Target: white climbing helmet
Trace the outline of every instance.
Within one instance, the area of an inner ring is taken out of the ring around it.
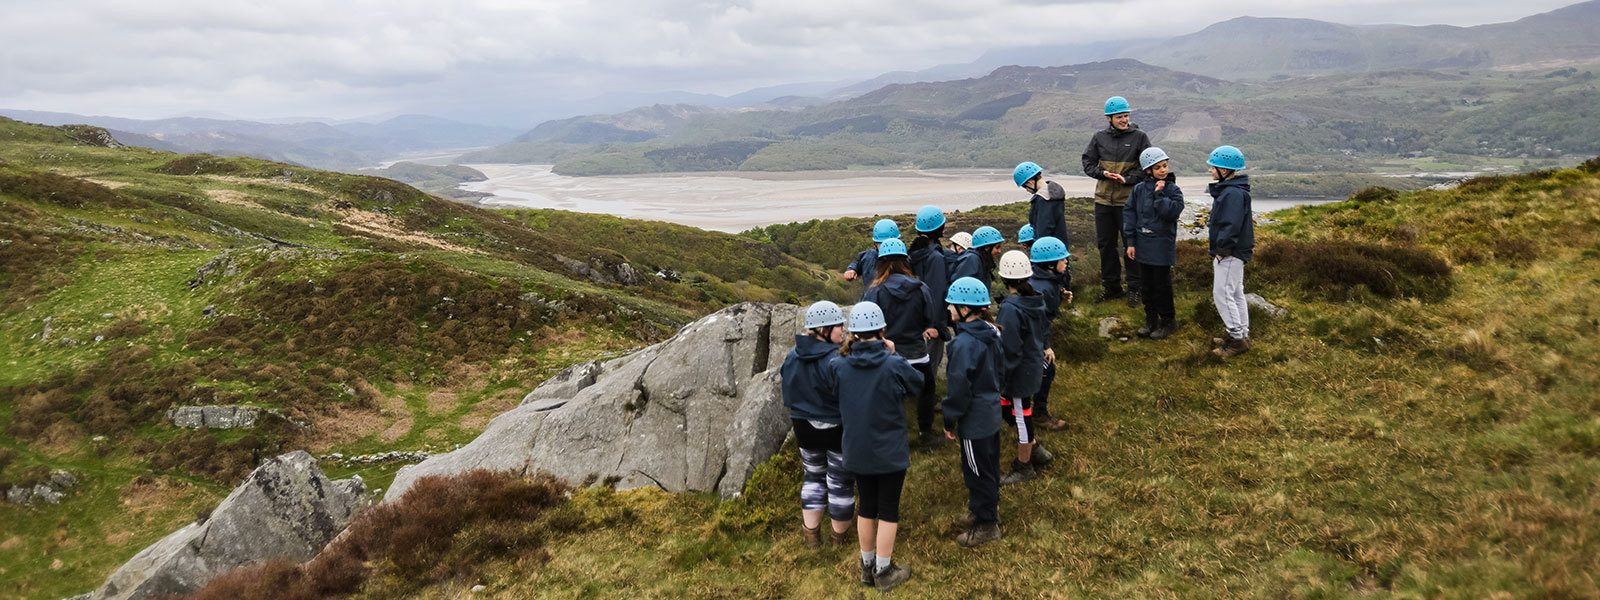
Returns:
[[[1004,253],[998,262],[998,271],[1001,278],[1008,279],[1026,279],[1032,276],[1033,272],[1032,264],[1027,254],[1018,250],[1012,250]]]
[[[872,332],[884,329],[886,325],[884,314],[880,306],[872,302],[864,301],[854,305],[850,311],[847,329],[852,333]]]
[[[972,233],[964,232],[959,232],[950,237],[952,243],[964,249],[968,249],[972,247],[973,239]]]
[[[807,330],[842,324],[846,321],[843,311],[836,303],[824,300],[815,303],[808,307],[805,314],[804,325]]]

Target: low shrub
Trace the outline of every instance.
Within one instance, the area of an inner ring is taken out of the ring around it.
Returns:
[[[1308,241],[1275,239],[1256,249],[1253,265],[1254,275],[1266,281],[1293,285],[1335,301],[1345,301],[1368,293],[1381,298],[1416,298],[1427,301],[1438,301],[1448,296],[1453,285],[1452,269],[1441,256],[1425,248],[1384,243],[1340,240],[1318,240]]]
[[[344,533],[312,560],[299,565],[279,560],[231,571],[187,598],[197,600],[307,599],[354,593],[376,576],[405,589],[388,591],[401,593],[429,583],[470,577],[488,561],[514,556],[520,560],[548,560],[543,546],[555,535],[576,530],[582,523],[572,511],[555,510],[564,504],[571,487],[544,473],[528,479],[510,474],[478,470],[451,477],[424,476],[400,500],[372,508],[358,516]]]
[[[43,171],[22,173],[0,172],[0,192],[35,201],[49,203],[68,208],[82,208],[87,206],[129,207],[134,204],[105,186],[81,179]]]

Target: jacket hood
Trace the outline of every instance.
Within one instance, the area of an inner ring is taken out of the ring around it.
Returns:
[[[992,341],[998,343],[1000,334],[997,328],[986,321],[979,320],[957,323],[956,328],[960,334],[972,335],[980,341],[987,343]]]
[[[1109,125],[1102,131],[1107,134],[1114,137],[1118,137],[1131,134],[1134,132],[1139,130],[1139,125],[1135,123],[1130,123],[1129,127],[1123,130],[1119,130]]]
[[[1224,189],[1230,187],[1236,187],[1241,188],[1246,192],[1250,191],[1249,176],[1244,174],[1240,174],[1225,180],[1211,183],[1209,188],[1213,195],[1219,193]]]
[[[1046,186],[1045,193],[1040,195],[1048,200],[1055,201],[1063,201],[1067,198],[1064,188],[1059,184],[1053,181],[1047,181]]]
[[[1033,267],[1033,278],[1045,279],[1053,281],[1061,281],[1061,274],[1041,267],[1036,264]]]
[[[839,346],[830,342],[821,341],[808,334],[796,335],[796,343],[795,348],[797,357],[803,361],[814,362],[825,358],[836,353]]]
[[[1043,295],[1024,296],[1015,294],[1004,298],[1003,303],[1010,304],[1025,313],[1037,313],[1042,317],[1048,309]]]
[[[869,341],[853,344],[850,353],[844,358],[852,367],[875,367],[883,364],[889,356],[886,345],[881,341]]]
[[[917,279],[900,274],[893,274],[881,285],[883,290],[897,300],[909,300],[919,294],[920,283]]]

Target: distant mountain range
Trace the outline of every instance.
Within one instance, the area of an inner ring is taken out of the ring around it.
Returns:
[[[403,115],[375,123],[349,122],[331,124],[322,122],[277,123],[192,117],[146,120],[35,111],[0,109],[0,115],[22,121],[47,125],[86,124],[107,128],[122,143],[184,153],[207,153],[226,156],[250,156],[328,169],[351,170],[368,166],[409,153],[477,147],[505,142],[516,136],[516,130],[465,123],[421,115]]]

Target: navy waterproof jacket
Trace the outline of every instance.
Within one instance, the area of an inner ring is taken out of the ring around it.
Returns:
[[[858,253],[845,269],[855,271],[858,275],[858,281],[863,282],[863,293],[876,277],[876,267],[878,251],[875,244],[874,248],[869,248]]]
[[[1228,179],[1210,184],[1208,191],[1214,200],[1209,220],[1210,255],[1224,257],[1233,256],[1247,262],[1251,259],[1255,242],[1248,175],[1237,175]]]
[[[950,252],[946,257],[948,280],[953,282],[963,277],[972,277],[987,282],[981,258],[978,254],[978,250],[969,249],[960,253]]]
[[[947,394],[942,404],[946,429],[955,432],[960,438],[970,440],[984,439],[998,433],[1000,426],[1000,400],[1002,384],[1003,354],[1001,346],[1001,334],[994,326],[982,319],[957,324],[955,334],[947,349]]]
[[[807,335],[796,335],[796,345],[786,357],[780,369],[781,383],[784,406],[790,410],[791,419],[802,419],[835,424],[841,423],[837,398],[826,386],[822,371],[828,367],[831,358],[837,356],[839,346]]]
[[[1129,199],[1123,210],[1123,236],[1135,247],[1135,262],[1155,266],[1173,266],[1176,261],[1177,222],[1184,208],[1183,193],[1177,185],[1175,175],[1168,173],[1163,191],[1155,192],[1156,180],[1147,176],[1134,186]]]
[[[1065,192],[1063,187],[1052,181],[1046,181],[1044,189],[1030,198],[1029,223],[1034,229],[1035,240],[1047,236],[1054,236],[1070,247],[1070,243],[1065,218]]]
[[[919,280],[926,284],[928,290],[936,305],[935,314],[940,316],[936,322],[944,323],[945,307],[944,300],[949,284],[953,280],[949,274],[947,258],[951,253],[939,244],[930,242],[920,237],[912,242],[912,247],[908,253],[908,259],[913,272]]]
[[[1044,297],[1040,295],[1028,296],[1013,294],[1006,297],[1001,303],[998,311],[997,320],[1000,330],[1004,362],[1002,376],[1004,397],[1013,399],[1028,398],[1037,393],[1043,376],[1044,364],[1044,349],[1048,342],[1047,338],[1049,325]]]
[[[1062,294],[1064,283],[1062,274],[1045,269],[1035,264],[1033,268],[1033,274],[1028,281],[1043,298],[1046,309],[1047,325],[1059,315],[1059,308],[1063,299]]]
[[[937,327],[942,306],[935,304],[928,286],[916,279],[899,273],[890,275],[882,284],[869,288],[862,300],[877,303],[884,313],[886,322],[884,336],[895,343],[897,355],[913,360],[927,356],[928,351],[923,332],[927,329]]]
[[[869,475],[892,473],[907,469],[910,463],[907,420],[904,407],[905,398],[920,394],[924,382],[922,374],[900,357],[889,354],[885,345],[877,340],[853,344],[849,355],[833,357],[826,372],[827,386],[838,396],[842,420],[842,448],[846,470],[854,474]]]

